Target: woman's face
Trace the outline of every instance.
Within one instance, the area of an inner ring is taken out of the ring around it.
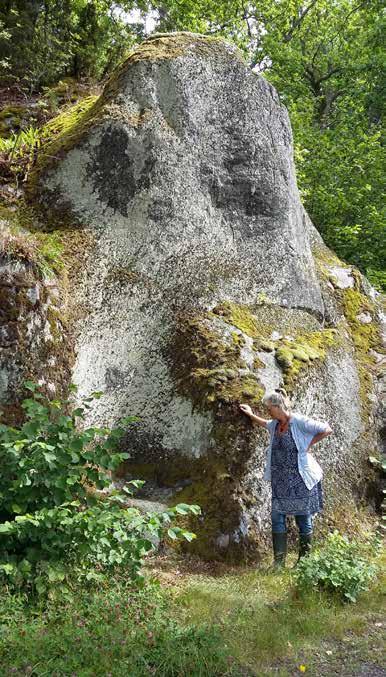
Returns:
[[[272,419],[279,419],[282,414],[283,414],[283,410],[278,406],[272,404],[268,402],[266,405],[267,410]]]

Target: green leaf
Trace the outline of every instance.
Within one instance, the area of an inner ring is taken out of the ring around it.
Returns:
[[[138,489],[142,487],[145,483],[145,481],[143,480],[131,480],[127,483],[131,485]]]
[[[71,451],[78,452],[82,451],[84,443],[82,438],[81,437],[77,437],[71,441],[70,448]]]
[[[35,421],[29,421],[22,427],[23,433],[24,433],[32,437],[36,436],[38,430],[39,430],[40,426],[39,422]]]
[[[140,417],[136,416],[129,416],[120,420],[119,423],[120,426],[127,426],[132,424],[133,423],[138,422],[142,420]]]
[[[57,460],[55,455],[51,453],[47,452],[43,452],[43,456],[48,463],[51,464],[55,462]]]
[[[35,586],[37,591],[39,595],[43,595],[45,594],[47,590],[47,586],[43,578],[39,577],[35,579]]]
[[[39,385],[31,381],[25,381],[24,383],[24,387],[32,392],[34,392],[38,389]]]
[[[72,411],[72,415],[75,417],[79,417],[83,418],[84,416],[84,409],[82,408],[77,408]]]
[[[18,513],[21,514],[25,512],[24,507],[23,507],[16,503],[13,503],[11,506],[11,508],[14,513]]]
[[[185,504],[177,504],[179,505],[175,506],[175,510],[178,514],[187,515],[189,512],[184,505]]]

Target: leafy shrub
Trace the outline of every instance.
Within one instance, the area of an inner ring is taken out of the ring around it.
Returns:
[[[195,534],[170,524],[178,515],[199,514],[200,507],[193,505],[180,504],[162,513],[142,513],[134,507],[127,507],[129,495],[143,483],[138,480],[131,481],[122,493],[115,490],[108,493],[103,492],[111,483],[110,475],[128,455],[119,451],[118,444],[125,432],[124,428],[78,427],[78,422],[84,420],[93,400],[100,397],[101,393],[95,392],[83,400],[81,406],[74,409],[69,401],[48,400],[33,383],[27,382],[26,387],[33,394],[22,403],[26,416],[26,422],[18,429],[0,424],[0,461],[3,472],[0,500],[0,572],[14,586],[30,585],[40,594],[45,593],[51,582],[66,592],[66,579],[69,566],[87,580],[99,579],[107,569],[123,566],[133,581],[141,581],[140,570],[143,556],[154,548],[154,542],[168,534],[172,539],[182,538],[193,540]],[[121,425],[131,425],[140,420],[134,416],[122,420]]]
[[[374,561],[380,546],[378,537],[374,536],[372,540],[361,542],[354,539],[350,540],[336,530],[329,534],[323,546],[300,560],[295,573],[297,588],[308,591],[311,587],[317,587],[323,590],[337,593],[345,599],[355,603],[360,592],[367,590],[371,581],[375,578],[378,568]]]

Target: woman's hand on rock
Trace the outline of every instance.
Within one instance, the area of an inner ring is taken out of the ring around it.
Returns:
[[[240,404],[239,406],[241,411],[247,415],[249,416],[253,414],[253,413],[250,406],[247,404]]]

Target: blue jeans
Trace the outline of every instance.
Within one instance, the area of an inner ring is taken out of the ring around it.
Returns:
[[[295,520],[297,525],[299,529],[300,534],[311,534],[313,530],[312,515],[295,515]],[[286,525],[286,515],[279,513],[273,510],[271,514],[272,524],[272,532],[279,533],[286,533],[287,530]]]

